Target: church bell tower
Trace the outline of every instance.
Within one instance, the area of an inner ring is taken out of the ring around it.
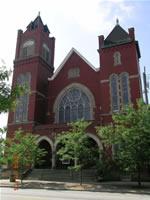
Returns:
[[[14,63],[13,82],[12,87],[17,84],[22,84],[27,83],[30,89],[30,93],[24,95],[18,99],[18,103],[16,108],[14,112],[9,112],[8,127],[8,132],[13,132],[20,127],[26,130],[32,131],[34,126],[37,124],[44,124],[46,119],[47,100],[48,86],[48,77],[51,77],[53,75],[54,67],[54,58],[55,42],[55,38],[49,36],[50,32],[47,26],[43,24],[43,23],[41,18],[39,14],[34,21],[31,21],[24,32],[22,30],[18,30],[18,33],[16,47],[16,51]]]

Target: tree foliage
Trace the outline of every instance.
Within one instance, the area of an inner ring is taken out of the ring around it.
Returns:
[[[97,127],[97,131],[99,135],[103,140],[104,144],[118,145],[119,149],[116,153],[116,157],[119,158],[119,159],[122,164],[124,169],[129,170],[136,171],[138,174],[138,178],[139,186],[141,183],[141,171],[143,167],[145,164],[150,163],[150,106],[145,104],[144,103],[143,101],[139,100],[135,108],[132,104],[126,107],[122,110],[122,112],[115,114],[112,116],[113,120],[113,124],[111,125],[106,126],[102,127]]]
[[[3,157],[4,153],[5,141],[5,139],[3,135],[5,134],[6,130],[6,128],[0,128],[0,168],[3,163],[4,165],[4,155]]]
[[[87,147],[88,143],[88,138],[86,134],[85,133],[87,128],[90,124],[91,123],[82,120],[80,121],[78,121],[70,123],[69,126],[71,127],[70,130],[65,132],[61,133],[57,139],[58,141],[61,145],[61,147],[57,153],[60,156],[61,160],[73,160],[74,162],[74,166],[81,165],[83,160],[84,156],[87,153],[88,149]],[[86,153],[85,152],[86,150]]]
[[[8,138],[5,140],[1,140],[1,144],[3,144],[3,145],[0,152],[1,156],[1,164],[7,164],[9,168],[13,171],[14,168],[16,170],[21,173],[20,174],[25,170],[30,168],[36,163],[34,162],[39,162],[42,160],[41,159],[45,153],[45,151],[39,148],[37,142],[37,137],[39,136],[36,136],[30,133],[25,133],[21,130],[17,130],[12,138]]]
[[[81,120],[79,121],[73,122],[69,124],[70,128],[69,131],[68,131],[61,133],[57,139],[61,146],[57,153],[62,161],[65,160],[73,161],[74,165],[68,167],[72,170],[75,171],[80,171],[81,174],[80,179],[80,184],[82,184],[82,169],[88,167],[92,164],[95,164],[97,160],[99,157],[99,152],[97,148],[94,147],[96,146],[91,147],[89,138],[88,137],[86,133],[86,131],[87,127],[92,123],[85,121]]]
[[[11,90],[11,87],[8,82],[10,74],[11,74],[11,72],[10,70],[8,71],[5,66],[0,66],[0,113],[5,112],[6,112],[10,109],[12,109],[14,108],[16,104],[16,100],[19,96],[23,94],[27,88],[28,87],[24,86],[16,85],[17,86],[12,89],[14,90]]]

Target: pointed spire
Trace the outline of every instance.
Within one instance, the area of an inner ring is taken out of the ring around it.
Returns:
[[[40,11],[38,12],[37,21],[37,25],[38,27],[41,21],[40,12]]]
[[[117,17],[116,21],[116,25],[119,25],[119,19]]]

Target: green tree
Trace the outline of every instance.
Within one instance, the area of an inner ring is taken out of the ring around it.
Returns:
[[[3,145],[3,147],[1,153],[1,163],[3,164],[7,164],[11,171],[11,175],[15,176],[14,175],[14,169],[16,170],[19,175],[20,179],[21,177],[21,182],[23,177],[22,174],[25,170],[30,169],[34,164],[38,162],[42,162],[41,158],[42,158],[45,153],[45,151],[44,150],[39,148],[37,142],[37,135],[34,135],[30,133],[25,133],[21,130],[17,130],[12,138],[7,138],[7,139],[2,141]]]
[[[6,130],[6,128],[0,128],[0,167],[1,169],[1,165],[4,164],[4,155],[3,157],[4,153],[5,141],[5,139],[3,135],[5,134]]]
[[[70,169],[77,171],[81,171],[81,185],[82,183],[82,168],[87,164],[86,159],[87,161],[87,157],[91,157],[92,160],[94,158],[91,156],[91,152],[88,146],[88,141],[89,143],[88,137],[86,134],[86,130],[87,128],[90,124],[90,122],[89,122],[81,120],[79,121],[73,122],[67,125],[71,126],[70,127],[69,131],[68,131],[61,133],[57,139],[60,144],[61,144],[61,148],[59,149],[57,153],[62,161],[65,160],[70,160],[74,162],[74,164]]]
[[[150,106],[144,103],[143,101],[139,100],[137,103],[136,107],[132,105],[130,105],[126,107],[119,113],[115,114],[112,116],[113,120],[113,125],[110,125],[101,127],[97,127],[97,131],[99,135],[103,140],[104,143],[108,145],[116,145],[120,148],[119,149],[116,154],[116,158],[120,161],[124,169],[133,170],[131,171],[137,172],[138,176],[138,185],[141,186],[141,172],[143,168],[146,164],[150,163]]]
[[[0,113],[5,112],[6,112],[10,109],[11,109],[15,108],[16,104],[16,100],[19,96],[23,94],[27,88],[28,87],[24,86],[16,85],[11,91],[11,87],[8,82],[10,74],[11,74],[11,72],[10,70],[8,71],[5,66],[0,66]]]

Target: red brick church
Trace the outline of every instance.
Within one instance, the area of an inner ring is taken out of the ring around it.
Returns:
[[[106,38],[102,35],[98,36],[98,45],[99,43],[98,53],[100,65],[95,67],[82,55],[73,47],[59,66],[55,71],[54,65],[55,43],[55,38],[50,36],[50,32],[48,26],[43,24],[41,17],[39,15],[35,20],[30,22],[25,31],[19,30],[16,45],[16,51],[14,63],[13,82],[13,86],[17,83],[22,84],[27,83],[30,88],[30,94],[26,94],[20,98],[15,111],[9,113],[8,126],[8,136],[14,133],[15,130],[21,127],[24,131],[28,131],[39,135],[38,142],[40,146],[45,148],[48,152],[46,160],[47,167],[54,168],[59,164],[56,154],[58,146],[56,139],[57,134],[67,129],[67,123],[80,119],[84,119],[92,122],[92,124],[86,133],[92,141],[95,148],[103,148],[100,138],[96,134],[95,129],[95,125],[101,125],[111,123],[111,116],[113,112],[119,112],[122,106],[131,103],[135,103],[137,99],[142,97],[141,88],[140,71],[139,64],[140,52],[138,42],[135,38],[134,28],[129,28],[127,32],[120,26],[118,22],[110,33]],[[98,52],[95,48],[95,54]]]

